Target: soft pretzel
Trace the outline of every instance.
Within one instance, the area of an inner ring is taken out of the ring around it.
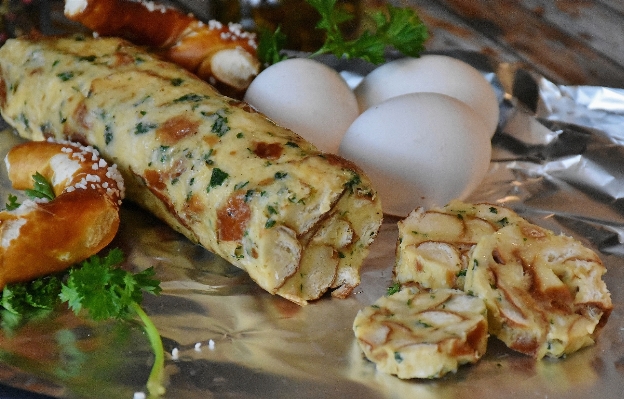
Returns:
[[[75,143],[43,141],[21,144],[11,149],[5,159],[9,179],[17,190],[33,189],[33,174],[40,173],[51,183],[56,197],[51,200],[24,200],[17,209],[0,211],[0,290],[8,283],[25,281],[62,270],[95,254],[111,242],[119,227],[119,207],[124,194],[124,183],[116,167],[107,164],[92,147],[85,147]]]
[[[216,21],[210,21],[206,24],[189,14],[185,14],[176,9],[141,0],[67,0],[65,4],[65,14],[69,19],[78,22],[102,36],[118,36],[134,43],[153,47],[165,58],[196,74],[213,85],[224,94],[239,98],[259,71],[260,64],[256,55],[257,40],[255,34],[243,30],[239,24],[231,23],[226,25]]]

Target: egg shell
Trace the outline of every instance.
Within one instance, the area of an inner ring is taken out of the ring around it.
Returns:
[[[418,206],[431,207],[444,205],[453,199],[464,199],[480,184],[488,170],[491,158],[491,142],[483,131],[487,128],[473,110],[464,103],[447,95],[428,93],[412,93],[391,98],[370,108],[360,115],[348,129],[339,148],[339,154],[360,166],[370,178],[381,199],[384,213],[403,217]]]
[[[293,58],[276,63],[263,71],[253,80],[246,93],[244,100],[278,124],[295,132],[324,152],[336,153],[346,130],[360,113],[355,95],[337,71],[313,59]]]
[[[376,104],[393,97],[404,94],[418,92],[434,92],[448,95],[463,101],[475,110],[484,120],[490,138],[495,134],[499,119],[499,104],[495,91],[479,70],[467,63],[452,57],[441,55],[424,55],[419,58],[403,58],[381,65],[366,76],[354,90],[356,95],[361,112]]]

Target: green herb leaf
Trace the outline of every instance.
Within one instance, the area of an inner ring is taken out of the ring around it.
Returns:
[[[351,194],[354,192],[354,188],[361,184],[361,178],[359,174],[353,171],[352,170],[352,175],[351,179],[344,184],[345,188],[347,188]]]
[[[119,268],[115,267],[123,261],[123,252],[118,249],[113,249],[105,257],[93,256],[82,263],[81,267],[69,269],[66,282],[62,284],[59,296],[60,300],[67,303],[68,307],[77,314],[84,310],[95,320],[104,320],[110,318],[120,319],[128,317],[132,313],[136,314],[143,323],[155,356],[155,360],[146,385],[150,394],[155,396],[162,395],[165,390],[162,384],[164,371],[164,351],[161,338],[156,327],[140,305],[143,298],[143,292],[154,294],[159,294],[161,289],[159,281],[153,278],[154,274],[153,268],[149,268],[141,272],[134,274]]]
[[[281,30],[279,25],[276,30],[273,32],[267,29],[261,29],[259,33],[259,38],[257,50],[257,54],[260,61],[263,65],[271,65],[288,58],[287,55],[281,53],[286,43],[286,35]]]
[[[103,320],[111,318],[127,318],[131,303],[141,304],[143,291],[157,294],[160,290],[158,282],[152,279],[153,272],[151,268],[136,274],[131,273],[119,268],[115,268],[123,259],[123,253],[118,249],[113,249],[105,257],[93,256],[83,262],[82,267],[70,269],[67,280],[62,286],[60,297],[63,302],[67,302],[69,307],[77,314],[84,308],[94,320]]]
[[[57,78],[58,77],[63,81],[67,81],[73,78],[74,77],[74,73],[70,71],[66,71],[68,72],[64,72],[57,74]]]
[[[317,10],[322,17],[316,27],[326,31],[326,39],[324,45],[312,56],[329,53],[341,58],[360,58],[375,64],[379,64],[385,62],[385,50],[389,47],[393,47],[405,55],[416,57],[424,50],[424,43],[428,36],[426,27],[413,9],[397,7],[387,4],[387,14],[380,11],[371,16],[376,29],[372,32],[367,30],[360,37],[353,40],[345,40],[340,29],[341,24],[352,19],[354,16],[337,7],[337,0],[305,0]]]
[[[52,186],[48,180],[42,175],[37,171],[36,174],[32,176],[34,183],[33,189],[29,189],[25,190],[25,194],[32,199],[44,198],[50,200],[54,199],[55,197],[54,191]]]
[[[219,137],[221,137],[227,133],[230,129],[227,117],[217,113],[216,115],[215,113],[215,118],[214,122],[211,127],[211,131],[217,135]]]
[[[386,294],[388,296],[390,296],[400,291],[401,287],[400,283],[397,282],[392,285],[393,286],[388,287]]]
[[[172,101],[175,103],[186,102],[198,102],[206,98],[205,96],[193,93],[191,93],[182,96]]]
[[[151,130],[156,128],[158,126],[157,125],[153,123],[148,123],[140,122],[136,124],[134,133],[137,135],[144,134]]]
[[[424,328],[431,328],[432,326],[431,324],[424,322],[420,320],[417,320],[415,324],[416,324],[417,327]]]
[[[9,194],[8,198],[8,202],[5,205],[5,209],[9,211],[17,209],[21,204],[17,202],[18,197],[12,194]]]
[[[229,174],[225,172],[219,168],[214,168],[212,171],[211,178],[209,184],[208,190],[212,189],[211,188],[219,186],[223,184],[225,180],[229,177]]]
[[[111,126],[108,124],[106,125],[105,126],[105,130],[104,134],[105,144],[107,145],[111,143],[114,137],[113,131]]]
[[[77,57],[78,61],[94,62],[97,58],[95,55],[90,55],[88,56],[79,56]]]
[[[234,190],[237,191],[243,188],[249,184],[249,181],[247,181],[238,183],[234,186]]]
[[[7,284],[2,292],[1,304],[3,308],[17,316],[21,316],[28,314],[37,309],[42,309],[51,310],[61,302],[58,297],[61,287],[61,280],[56,276],[47,276],[28,282]]]
[[[389,5],[387,8],[389,17],[387,20],[383,13],[379,12],[373,16],[377,26],[376,34],[383,39],[384,43],[393,47],[403,54],[410,56],[418,56],[424,49],[424,42],[428,37],[428,33],[426,27],[413,9],[396,7]]]

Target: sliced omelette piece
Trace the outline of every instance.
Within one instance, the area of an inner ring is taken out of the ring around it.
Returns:
[[[476,362],[486,352],[488,332],[486,308],[482,299],[468,295],[461,291],[452,289],[420,290],[414,287],[405,287],[394,294],[380,298],[372,305],[360,310],[354,321],[353,328],[358,343],[367,358],[376,364],[377,370],[403,379],[420,378],[436,378],[457,370],[459,365]]]
[[[406,218],[398,223],[399,234],[394,272],[395,280],[402,284],[415,284],[424,288],[451,288],[462,289],[470,252],[480,238],[493,233],[506,225],[522,218],[513,211],[504,207],[486,203],[470,204],[455,200],[442,208],[437,208],[426,211],[422,208],[416,209]]]
[[[560,235],[524,220],[507,226],[484,238],[475,246],[466,275],[465,291],[483,299],[488,309],[489,331],[500,339],[510,348],[537,358],[562,356],[594,343],[600,328],[605,324],[612,309],[610,294],[602,278],[606,270],[596,253],[571,237]]]

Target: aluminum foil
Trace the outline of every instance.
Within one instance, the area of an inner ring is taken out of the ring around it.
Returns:
[[[507,205],[537,224],[576,237],[599,252],[609,271],[605,277],[615,308],[596,344],[559,360],[546,359],[538,361],[508,349],[499,341],[491,337],[486,355],[476,365],[462,366],[457,372],[435,380],[402,380],[376,372],[374,364],[362,357],[351,329],[357,311],[383,295],[391,284],[397,234],[396,219],[387,218],[362,269],[362,283],[350,298],[342,300],[325,297],[303,308],[260,290],[245,273],[179,235],[147,213],[127,202],[122,209],[122,228],[112,245],[122,248],[128,258],[123,267],[138,271],[153,265],[164,290],[160,296],[145,296],[144,307],[159,328],[167,353],[167,398],[350,398],[373,399],[415,398],[423,399],[480,398],[619,398],[624,390],[624,288],[624,204],[624,95],[621,91],[597,87],[564,87],[520,72],[509,66],[498,65],[484,72],[499,95],[502,110],[499,130],[493,139],[494,150],[489,174],[469,201],[488,201]],[[8,385],[59,398],[133,398],[135,393],[143,391],[153,358],[140,324],[132,322],[93,323],[62,311],[31,322],[18,329],[5,329],[0,332],[0,380]],[[362,65],[334,61],[328,63],[356,81],[365,72]],[[3,131],[0,140],[1,156],[19,140],[10,130]],[[0,199],[11,193],[4,169],[0,178]]]

